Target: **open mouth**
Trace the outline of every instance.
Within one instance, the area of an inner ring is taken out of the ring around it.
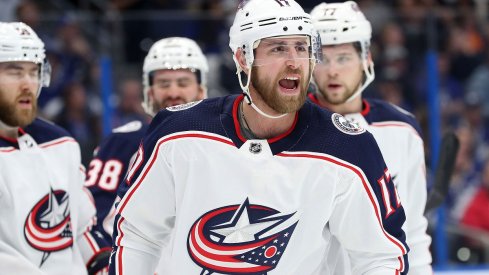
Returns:
[[[28,107],[32,106],[32,99],[30,98],[22,98],[18,101],[22,108],[23,107]]]
[[[330,84],[329,83],[328,88],[335,89],[337,89],[341,87],[341,85],[337,84]]]
[[[295,91],[299,86],[299,77],[285,77],[279,81],[279,84],[281,88],[287,91]]]

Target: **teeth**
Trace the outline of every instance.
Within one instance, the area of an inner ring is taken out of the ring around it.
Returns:
[[[287,77],[284,79],[291,80],[298,80],[298,77]]]

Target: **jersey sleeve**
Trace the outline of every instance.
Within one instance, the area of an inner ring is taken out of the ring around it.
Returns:
[[[339,241],[349,254],[352,268],[352,274],[407,274],[409,266],[407,256],[409,249],[405,241],[405,234],[401,227],[405,221],[405,213],[379,149],[371,134],[365,134],[371,137],[359,141],[357,149],[361,149],[356,154],[356,165],[345,164],[346,170],[338,177],[342,179],[337,186],[338,192],[335,201],[335,207],[329,222],[330,231]],[[358,234],[360,227],[363,234]]]
[[[114,233],[113,237],[114,243],[109,274],[153,274],[160,257],[161,251],[168,243],[170,234],[173,228],[175,219],[175,193],[171,167],[165,157],[168,153],[168,148],[163,140],[153,140],[151,134],[143,140],[143,144],[140,148],[134,163],[128,173],[125,180],[130,183],[129,188],[117,206],[117,213],[114,225]]]
[[[406,159],[407,163],[407,179],[404,184],[398,184],[399,192],[404,203],[407,221],[404,228],[407,236],[407,242],[411,250],[409,254],[410,268],[410,275],[432,274],[431,264],[432,258],[429,248],[431,243],[431,239],[427,233],[428,222],[424,214],[427,198],[427,191],[426,174],[424,148],[422,138],[416,135],[411,135],[408,152],[410,152]]]
[[[73,185],[76,207],[76,212],[78,215],[78,222],[76,230],[76,242],[82,257],[89,271],[98,270],[108,265],[109,256],[111,248],[109,243],[104,239],[102,234],[98,232],[95,226],[97,222],[96,217],[96,211],[93,197],[88,189],[84,187],[85,175],[85,169],[81,164],[80,167],[76,172],[77,176],[76,178],[78,182]]]

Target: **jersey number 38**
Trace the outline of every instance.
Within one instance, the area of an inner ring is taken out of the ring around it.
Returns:
[[[93,159],[90,163],[85,184],[86,187],[89,187],[97,185],[102,189],[108,191],[115,191],[120,183],[120,177],[123,170],[123,164],[119,161],[114,159],[110,159],[104,162],[99,159]]]

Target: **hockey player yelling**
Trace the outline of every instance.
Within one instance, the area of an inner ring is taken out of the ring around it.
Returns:
[[[302,36],[290,37],[292,36],[282,36],[280,37],[263,39],[257,42],[258,47],[255,50],[256,55],[251,72],[251,84],[252,94],[256,94],[265,103],[273,109],[274,114],[293,113],[302,107],[306,98],[307,87],[310,79],[311,66],[310,59],[311,55],[309,38]],[[240,51],[240,58],[243,57]],[[263,103],[260,107],[264,108]]]
[[[363,129],[347,122],[341,115],[329,112],[306,100],[306,89],[319,53],[316,35],[309,16],[295,0],[245,0],[240,3],[230,33],[230,44],[243,94],[210,99],[161,110],[154,118],[144,137],[135,160],[125,179],[130,187],[118,205],[114,225],[114,242],[110,274],[152,274],[162,252],[168,263],[166,274],[243,274],[258,275],[333,274],[334,266],[322,273],[327,256],[339,252],[328,249],[334,236],[346,248],[354,274],[400,274],[408,271],[407,254],[409,250],[401,227],[405,220],[404,211],[378,147],[371,135]]]

